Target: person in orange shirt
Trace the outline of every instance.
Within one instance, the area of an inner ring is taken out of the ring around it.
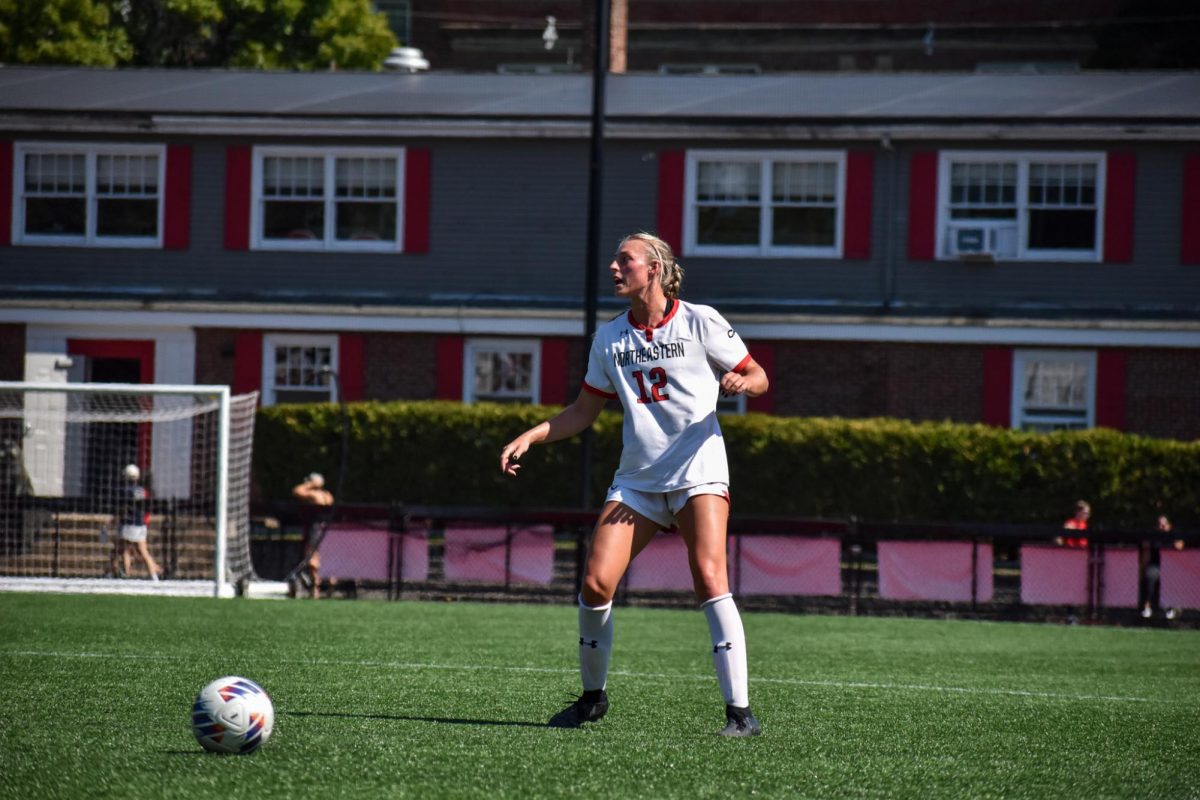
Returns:
[[[1084,500],[1078,500],[1075,505],[1073,516],[1063,523],[1063,529],[1071,531],[1082,532],[1087,530],[1091,512],[1090,504]],[[1062,546],[1073,548],[1086,548],[1088,544],[1087,536],[1080,534],[1072,535],[1068,534],[1056,538],[1056,543]]]

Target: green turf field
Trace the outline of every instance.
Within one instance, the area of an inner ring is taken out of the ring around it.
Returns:
[[[766,732],[756,740],[726,740],[713,735],[724,721],[701,612],[617,608],[610,716],[582,730],[549,729],[544,724],[577,691],[575,609],[568,606],[358,601],[272,601],[0,594],[0,798],[370,798],[541,797],[1088,798],[1200,798],[1200,636],[1198,632],[948,621],[746,614],[752,702]],[[246,757],[203,753],[190,733],[190,705],[200,686],[225,674],[244,674],[265,686],[276,703],[276,731],[263,749]]]

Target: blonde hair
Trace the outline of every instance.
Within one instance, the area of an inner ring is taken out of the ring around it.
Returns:
[[[638,232],[625,237],[617,248],[630,241],[636,241],[641,243],[647,248],[647,262],[656,261],[660,264],[659,282],[666,298],[677,298],[681,290],[684,271],[682,267],[678,262],[670,245],[660,238],[648,232]]]

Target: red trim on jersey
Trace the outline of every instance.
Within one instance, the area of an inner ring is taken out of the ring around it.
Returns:
[[[636,320],[632,313],[632,309],[628,312],[627,317],[630,325],[636,330],[643,331],[648,342],[653,340],[653,330],[664,327],[674,317],[680,306],[678,299],[670,298],[671,305],[661,321],[652,327],[643,325]]]
[[[732,371],[736,373],[742,374],[743,370],[747,367],[749,363],[752,359],[752,356],[748,353],[743,360],[739,362],[737,366],[734,367]]]
[[[585,381],[581,385],[582,389],[590,393],[610,400],[618,397],[617,393],[609,393],[592,386]]]

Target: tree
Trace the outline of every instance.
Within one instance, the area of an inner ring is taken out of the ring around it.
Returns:
[[[0,62],[22,64],[72,64],[109,67],[128,62],[134,53],[123,27],[114,27],[109,0],[48,0],[41,2],[26,0],[0,0]]]
[[[335,68],[377,70],[396,43],[385,16],[373,10],[370,0],[42,0],[0,0],[0,56],[12,63],[66,64],[316,70]]]

